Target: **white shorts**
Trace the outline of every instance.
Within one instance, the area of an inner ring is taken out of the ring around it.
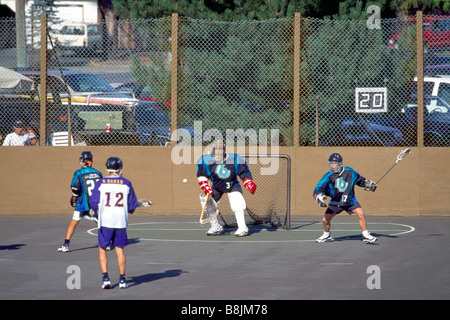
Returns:
[[[82,219],[86,219],[88,220],[97,222],[97,217],[95,216],[90,216],[89,211],[80,212],[75,210],[73,214],[72,220],[80,221]]]

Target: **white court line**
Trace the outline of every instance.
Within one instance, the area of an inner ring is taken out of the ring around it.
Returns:
[[[201,243],[220,242],[255,243],[264,243],[283,242],[287,243],[292,242],[292,243],[303,242],[315,242],[315,239],[305,240],[297,239],[299,240],[230,240],[230,238],[222,239],[215,237],[214,240],[177,239],[168,239],[146,238],[139,238],[140,240],[151,241],[178,242],[199,242]],[[393,236],[405,234],[415,231],[415,228],[409,225],[394,223],[376,222],[371,225],[384,224],[400,226],[410,229],[408,230],[398,230],[394,229],[390,230],[380,229],[370,229],[371,233],[384,232],[399,232],[387,235]],[[131,231],[199,231],[205,231],[207,228],[178,228],[174,229],[164,228],[159,228],[157,229],[128,229]],[[182,223],[193,224],[198,224],[198,222],[144,222],[140,223],[130,223],[129,226],[140,225],[171,224],[178,224]],[[323,230],[294,230],[286,230],[286,232],[319,232]],[[332,232],[357,232],[361,231],[360,229],[350,230],[332,229]],[[335,223],[332,225],[358,225],[357,223]],[[92,228],[86,232],[92,235],[96,236],[98,235],[92,232],[98,228]]]

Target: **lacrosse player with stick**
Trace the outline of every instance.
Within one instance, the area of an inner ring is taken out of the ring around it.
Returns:
[[[227,193],[231,209],[235,215],[238,227],[234,235],[241,237],[248,234],[248,228],[245,221],[244,211],[246,208],[246,204],[239,181],[237,179],[238,176],[243,182],[245,188],[253,195],[256,189],[256,184],[252,181],[252,176],[247,163],[242,157],[236,154],[228,154],[224,151],[226,147],[223,141],[217,140],[213,145],[213,152],[209,155],[203,155],[197,163],[197,177],[200,186],[205,195],[210,195],[217,203],[225,192]],[[217,217],[210,221],[211,226],[206,235],[217,235],[223,232],[223,227],[218,221]],[[212,186],[209,186],[208,179],[212,181]],[[201,205],[204,206],[201,199]]]
[[[367,225],[365,215],[363,210],[356,198],[354,188],[356,186],[362,187],[367,191],[375,192],[377,185],[376,183],[363,177],[356,171],[349,167],[343,167],[343,157],[338,153],[334,153],[329,156],[328,163],[329,171],[322,177],[315,187],[313,195],[316,201],[320,207],[327,207],[324,216],[322,220],[324,232],[315,242],[323,242],[334,241],[330,233],[331,221],[335,216],[345,210],[349,214],[355,213],[358,217],[364,243],[373,243],[377,241],[377,238],[371,235],[367,229]],[[326,195],[331,197],[328,206],[325,202]]]
[[[73,215],[66,232],[66,236],[64,242],[57,250],[59,252],[69,252],[69,244],[77,226],[82,219],[86,219],[97,222],[96,216],[92,217],[89,214],[89,200],[93,188],[97,180],[102,179],[102,173],[92,167],[93,159],[93,154],[89,151],[83,151],[79,157],[80,169],[76,170],[73,176],[71,184],[72,195],[70,201],[71,206],[75,208]]]
[[[123,163],[121,159],[117,157],[109,157],[106,162],[106,168],[108,175],[97,181],[93,190],[89,202],[91,209],[91,214],[98,214],[98,240],[99,262],[101,270],[103,274],[103,281],[102,288],[107,289],[111,287],[111,282],[108,273],[108,262],[106,250],[110,243],[115,247],[120,276],[119,284],[119,288],[127,288],[128,286],[125,278],[126,260],[124,249],[128,244],[127,232],[128,220],[128,214],[132,214],[138,205],[138,201],[131,182],[122,176]]]

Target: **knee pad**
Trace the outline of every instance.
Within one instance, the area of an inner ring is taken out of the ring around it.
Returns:
[[[230,206],[231,209],[234,213],[245,210],[246,208],[246,203],[242,193],[238,192],[229,192],[228,195]]]

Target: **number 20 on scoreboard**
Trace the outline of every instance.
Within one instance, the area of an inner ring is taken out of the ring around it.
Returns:
[[[360,113],[368,113],[387,112],[387,88],[355,88],[355,112]]]

